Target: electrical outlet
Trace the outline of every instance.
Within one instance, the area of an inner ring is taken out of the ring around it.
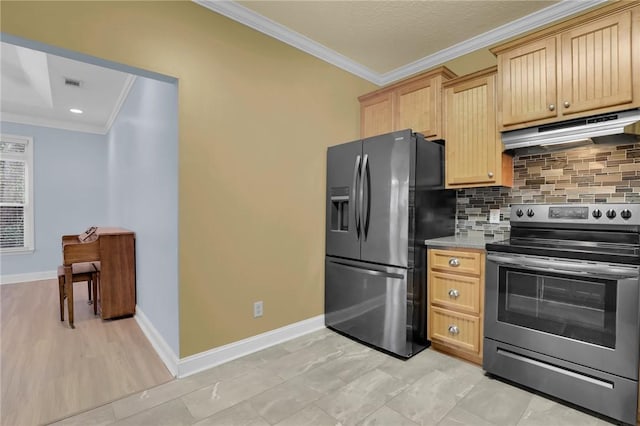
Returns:
[[[263,316],[263,301],[258,301],[254,303],[253,308],[253,314],[254,318],[261,317]]]
[[[491,209],[490,212],[489,219],[489,223],[493,224],[497,224],[500,223],[500,209]]]

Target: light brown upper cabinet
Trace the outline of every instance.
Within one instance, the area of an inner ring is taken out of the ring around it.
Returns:
[[[490,50],[497,55],[498,67],[498,106],[502,130],[510,130],[591,115],[640,107],[640,43],[631,43],[640,39],[640,7],[638,2],[617,2],[612,4],[511,42],[496,47]]]
[[[438,68],[359,97],[361,108],[361,137],[368,137],[408,128],[423,134],[428,139],[439,139],[443,137],[442,112],[442,83],[457,76],[444,66]]]
[[[388,133],[394,130],[393,123],[393,93],[390,91],[376,94],[365,99],[360,98],[361,108],[361,136],[366,137]]]
[[[561,72],[562,81],[560,98],[562,115],[567,115],[584,111],[591,111],[606,107],[630,104],[633,100],[632,81],[633,77],[631,62],[632,53],[631,28],[632,12],[628,10],[562,33],[559,38],[562,53]]]
[[[500,82],[502,90],[502,122],[504,126],[535,121],[540,119],[553,118],[557,117],[556,97],[556,38],[550,38],[533,42],[498,55],[498,59],[500,66]]]
[[[496,66],[491,68],[451,80],[444,83],[445,111],[445,127],[446,187],[451,188],[464,188],[484,186],[512,186],[513,176],[512,157],[504,153],[500,135],[497,128],[496,109]]]

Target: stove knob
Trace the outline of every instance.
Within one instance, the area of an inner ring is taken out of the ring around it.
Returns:
[[[627,209],[623,209],[620,214],[623,219],[628,220],[632,215],[631,211]]]
[[[615,210],[611,209],[608,209],[606,213],[607,218],[612,219],[614,219],[616,216],[616,214]]]
[[[596,210],[593,210],[592,215],[594,218],[599,219],[601,216],[602,218],[602,211],[598,209],[594,209]]]
[[[522,217],[524,213],[523,213],[522,209],[517,209],[516,214],[518,217]]]
[[[528,209],[527,212],[527,216],[529,217],[533,217],[535,213],[534,212],[532,209]]]

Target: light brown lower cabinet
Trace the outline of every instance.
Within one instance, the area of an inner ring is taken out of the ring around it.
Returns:
[[[484,286],[484,272],[485,254],[484,250],[464,249],[437,249],[433,248],[428,250],[427,264],[429,268],[427,277],[428,299],[428,317],[427,330],[433,348],[481,365],[482,361]]]

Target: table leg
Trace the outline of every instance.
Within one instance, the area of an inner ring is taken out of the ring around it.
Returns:
[[[98,287],[98,274],[94,272],[92,280],[93,292],[93,301],[94,315],[97,315],[98,294],[97,285]]]
[[[65,279],[63,276],[59,276],[58,278],[59,294],[59,299],[60,315],[61,321],[64,321],[64,304],[65,294],[64,296],[65,291],[64,280]]]
[[[74,323],[74,309],[73,286],[73,282],[72,269],[71,265],[64,265],[65,275],[65,292],[67,296],[67,303],[69,320],[69,324],[72,329],[75,328]]]

